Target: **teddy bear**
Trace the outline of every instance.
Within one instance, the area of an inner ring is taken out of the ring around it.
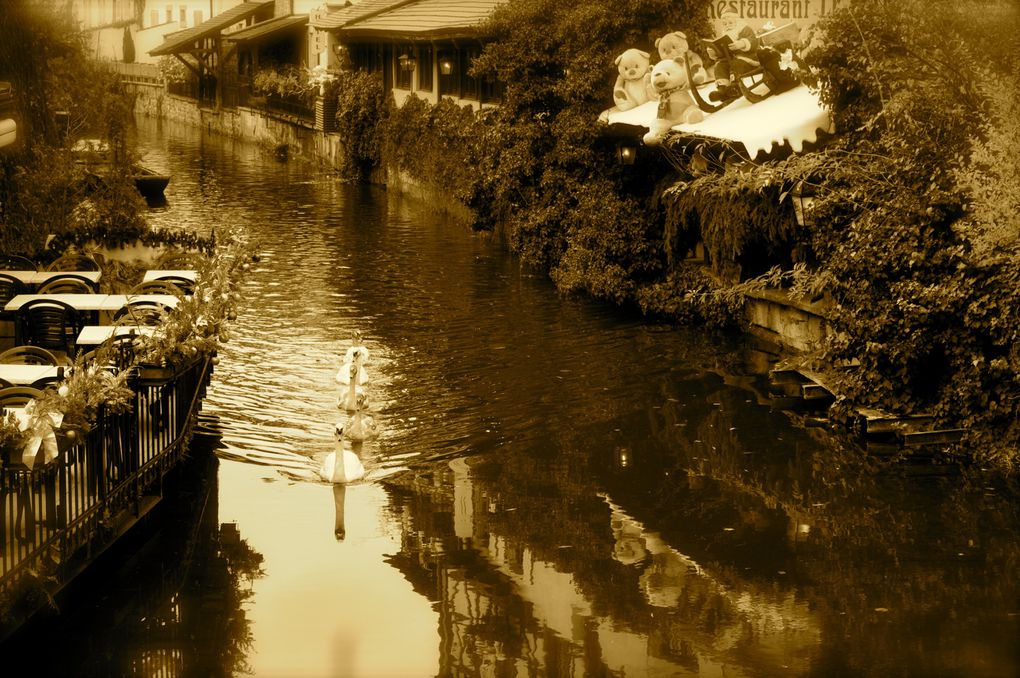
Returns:
[[[617,111],[626,111],[645,103],[653,97],[650,87],[650,56],[647,52],[631,47],[618,56],[615,60],[619,73],[614,86],[613,95]]]
[[[656,119],[651,122],[649,132],[642,137],[645,145],[652,146],[657,145],[665,133],[677,123],[698,123],[705,118],[691,96],[685,68],[672,59],[663,59],[653,67],[650,78],[653,87],[657,94],[659,102]]]
[[[698,85],[707,81],[708,76],[704,68],[702,58],[696,53],[690,50],[688,41],[685,33],[678,31],[673,31],[655,40],[655,46],[661,59],[673,59],[682,65],[686,54],[691,69],[693,85]]]

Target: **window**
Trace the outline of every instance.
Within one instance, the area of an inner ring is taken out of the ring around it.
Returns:
[[[434,66],[433,51],[431,46],[425,45],[418,48],[418,63],[416,69],[418,76],[418,90],[429,92],[433,91],[433,70]]]
[[[203,22],[203,10],[195,10],[193,13],[193,18],[194,22],[193,25],[198,26]]]
[[[414,55],[414,50],[410,47],[405,47],[395,50],[396,86],[399,89],[410,90],[412,86],[413,75],[417,65]]]
[[[472,63],[480,54],[480,49],[477,47],[468,47],[460,50],[459,61],[463,66],[461,70],[461,92],[460,97],[464,99],[476,100],[480,100],[479,83],[478,79],[468,74],[468,71]]]
[[[150,26],[158,25],[159,21],[159,11],[153,8],[150,12]]]
[[[187,8],[183,6],[179,9],[180,21],[180,28],[187,28]]]
[[[173,21],[173,5],[166,5],[165,12],[166,23],[169,23]]]

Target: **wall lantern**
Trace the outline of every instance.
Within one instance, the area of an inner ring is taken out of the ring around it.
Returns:
[[[790,192],[790,196],[793,203],[797,224],[801,226],[809,226],[814,223],[813,206],[815,199],[813,188],[805,186],[803,182],[799,182]]]
[[[631,456],[631,450],[627,447],[621,447],[615,449],[616,465],[621,468],[626,468],[630,466],[632,461]]]
[[[416,67],[416,60],[414,57],[407,54],[401,54],[398,59],[400,69],[404,71],[413,71]]]
[[[636,161],[638,150],[637,144],[630,140],[619,142],[616,147],[617,162],[621,165],[634,165]]]
[[[449,75],[453,73],[453,61],[449,59],[442,59],[439,64],[440,73],[443,75]]]

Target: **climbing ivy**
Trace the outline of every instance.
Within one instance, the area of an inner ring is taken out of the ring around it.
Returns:
[[[699,190],[722,200],[740,191],[808,189],[816,195],[809,232],[805,234],[833,300],[830,316],[832,330],[823,357],[830,366],[853,365],[832,372],[841,395],[833,413],[850,416],[857,405],[877,407],[897,413],[931,412],[940,426],[968,428],[969,448],[980,460],[1014,464],[1020,440],[1020,356],[1018,352],[1020,288],[1020,234],[1015,190],[1007,189],[1018,175],[1017,90],[1007,54],[1020,54],[1014,33],[1017,8],[1004,0],[978,3],[863,0],[837,12],[819,25],[824,38],[809,56],[823,102],[830,108],[839,133],[823,151],[795,156],[784,161],[729,170],[715,182],[700,182]]]
[[[349,180],[366,180],[381,162],[382,143],[381,137],[386,118],[392,108],[392,101],[384,91],[380,75],[361,71],[342,71],[338,76],[335,86],[337,93],[337,108],[336,119],[339,132],[343,139],[341,171]]]

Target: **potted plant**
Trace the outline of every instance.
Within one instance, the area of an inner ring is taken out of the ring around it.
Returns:
[[[229,340],[228,322],[236,319],[236,306],[241,297],[237,289],[242,274],[250,269],[250,262],[258,258],[248,240],[239,233],[234,233],[219,242],[212,255],[198,265],[193,294],[182,297],[173,309],[165,313],[156,331],[149,335],[140,335],[133,341],[140,383],[148,385],[166,383],[201,359],[214,356],[221,342]]]
[[[106,347],[98,350],[94,355],[95,359],[87,363],[84,355],[76,356],[73,365],[66,370],[64,379],[57,388],[45,388],[42,396],[36,398],[32,416],[37,421],[45,417],[44,421],[59,422],[58,441],[74,444],[80,436],[88,433],[95,424],[101,408],[111,413],[129,412],[135,400],[135,393],[128,383],[130,371],[109,369],[112,348]]]
[[[13,412],[8,412],[0,416],[0,467],[9,467],[12,459],[20,459],[22,452],[29,438],[29,434],[21,429],[21,423]]]

